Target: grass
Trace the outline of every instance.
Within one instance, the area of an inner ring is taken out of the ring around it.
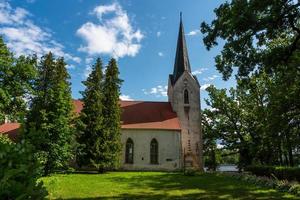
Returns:
[[[298,198],[286,193],[282,193],[272,189],[258,187],[222,174],[210,174],[206,173],[193,176],[185,176],[180,173],[152,172],[113,172],[105,174],[56,174],[42,179],[44,182],[49,192],[49,199],[91,200],[102,199],[144,199],[148,200],[153,199],[165,199],[169,200],[178,199],[184,199],[188,200],[197,199],[239,199],[243,200],[248,199],[296,199]]]

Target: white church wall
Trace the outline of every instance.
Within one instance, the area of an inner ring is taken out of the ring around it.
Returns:
[[[121,162],[122,169],[127,170],[163,170],[172,171],[177,170],[181,168],[181,141],[180,131],[162,130],[150,130],[128,129],[122,129],[121,141],[123,145],[122,155]],[[128,138],[132,139],[134,143],[134,149],[133,164],[126,164],[125,162],[126,142]],[[158,164],[150,164],[150,143],[154,137],[158,142]]]

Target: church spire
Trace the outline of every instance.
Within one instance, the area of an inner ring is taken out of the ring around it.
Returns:
[[[188,55],[185,38],[184,30],[182,20],[182,14],[180,11],[180,23],[178,37],[176,53],[174,68],[173,75],[173,82],[175,83],[177,80],[183,73],[185,71],[191,72],[189,60]]]

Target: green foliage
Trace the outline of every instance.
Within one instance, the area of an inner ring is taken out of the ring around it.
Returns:
[[[245,165],[249,165],[253,159],[251,152],[252,143],[250,134],[245,126],[243,115],[244,114],[242,105],[238,96],[238,91],[231,88],[228,96],[225,89],[218,90],[213,86],[206,89],[209,93],[210,100],[206,100],[207,104],[214,109],[208,110],[210,109],[204,110],[205,116],[210,123],[208,126],[213,128],[215,136],[214,139],[221,139],[227,149],[234,151],[237,150],[240,156],[239,164],[241,168]]]
[[[114,169],[118,168],[121,149],[121,132],[120,117],[121,111],[119,103],[120,87],[121,81],[119,78],[119,73],[116,61],[115,59],[111,59],[105,71],[105,77],[103,81],[102,66],[101,58],[98,58],[88,78],[82,83],[87,87],[83,93],[82,91],[84,105],[79,117],[77,125],[79,131],[78,133],[77,140],[79,144],[77,156],[77,162],[79,166],[92,165],[100,172],[103,172],[109,169]]]
[[[66,64],[63,58],[59,58],[55,60],[51,52],[42,57],[38,67],[38,77],[35,84],[35,95],[32,101],[31,107],[24,124],[24,137],[29,143],[33,145],[37,156],[44,164],[45,174],[49,174],[55,170],[66,168],[72,156],[72,148],[71,143],[73,139],[73,129],[72,125],[73,113],[73,106],[71,94],[70,82],[67,80],[70,78],[66,69]]]
[[[300,168],[298,167],[286,167],[264,166],[248,166],[244,169],[258,176],[262,176],[273,177],[273,176],[280,180],[288,180],[292,181],[295,180],[300,181]]]
[[[223,74],[223,79],[228,80],[232,74],[234,66],[238,68],[237,79],[237,88],[232,88],[229,92],[225,90],[218,90],[212,87],[208,89],[210,98],[209,103],[213,110],[209,119],[215,121],[214,129],[221,133],[218,138],[223,141],[226,149],[240,152],[240,168],[253,163],[258,163],[266,165],[286,165],[293,166],[299,163],[299,149],[300,139],[299,135],[300,121],[300,70],[299,66],[300,58],[300,29],[299,25],[300,11],[300,2],[291,0],[283,1],[267,1],[253,0],[246,1],[235,0],[223,3],[215,10],[216,18],[209,24],[202,22],[201,31],[205,36],[203,40],[208,50],[217,45],[218,38],[226,42],[221,52],[215,59],[217,69]]]
[[[271,73],[277,70],[281,65],[285,65],[290,62],[291,56],[295,53],[299,53],[300,31],[299,25],[300,9],[300,2],[291,0],[282,1],[266,0],[250,0],[248,1],[234,0],[233,1],[222,3],[219,7],[214,10],[216,17],[210,24],[203,22],[201,25],[201,32],[206,35],[203,40],[207,48],[210,49],[214,46],[218,45],[218,38],[225,40],[225,44],[221,53],[215,59],[217,69],[223,74],[223,78],[227,80],[231,75],[234,67],[238,67],[238,77],[246,77],[255,70],[264,68],[267,73]],[[280,45],[274,45],[274,42],[278,43],[280,40]]]
[[[291,184],[293,185],[289,188],[288,192],[289,192],[297,196],[300,196],[300,184]]]
[[[81,111],[77,124],[78,129],[77,140],[79,146],[77,150],[77,155],[76,159],[79,166],[86,166],[93,165],[99,171],[103,170],[103,160],[105,149],[108,149],[107,145],[103,137],[104,133],[103,128],[104,128],[103,105],[103,84],[102,63],[99,57],[98,58],[88,78],[83,83],[86,87],[84,92],[82,92],[83,109]]]
[[[19,58],[15,58],[9,50],[5,44],[1,36],[0,37],[0,122],[1,124],[6,116],[9,120],[18,121],[23,120],[26,110],[26,103],[24,99],[33,93],[33,84],[36,74],[36,56],[30,57],[20,56]]]
[[[47,192],[43,185],[43,181],[37,181],[41,174],[40,165],[34,157],[30,146],[23,142],[15,144],[10,141],[7,137],[0,134],[0,195],[0,199],[35,199],[33,200],[43,199],[47,196]]]
[[[221,158],[220,159],[220,163],[223,164],[238,164],[238,153],[234,151],[232,151],[225,149],[220,149]]]
[[[119,72],[116,60],[115,59],[111,59],[106,69],[105,76],[103,92],[104,96],[103,103],[105,106],[103,111],[104,121],[104,134],[103,140],[106,145],[107,143],[107,147],[105,154],[104,152],[105,158],[104,159],[106,164],[105,164],[104,168],[110,169],[114,169],[118,168],[120,164],[121,144],[121,110],[119,100],[120,93],[120,89],[122,81],[119,77]]]
[[[202,113],[202,128],[204,135],[203,134],[204,146],[204,162],[205,168],[206,166],[208,170],[216,171],[217,168],[220,163],[220,152],[217,148],[217,142],[216,144],[219,134],[218,128],[217,130],[216,128],[214,120],[213,122],[213,118],[211,115],[212,113],[208,110],[204,110]]]
[[[197,172],[195,169],[189,168],[184,170],[184,175],[187,176],[196,176]]]
[[[229,176],[237,178],[239,180],[246,181],[246,182],[254,184],[260,186],[272,188],[276,188],[277,183],[276,182],[275,180],[268,177],[255,176],[255,175],[244,173],[228,173]]]
[[[246,182],[260,186],[269,188],[273,188],[281,192],[288,192],[299,197],[300,197],[300,184],[297,182],[290,182],[287,180],[279,180],[276,178],[274,179],[269,177],[263,176],[259,176],[241,173],[229,173],[231,174],[226,174],[228,175],[242,181],[246,181]]]
[[[209,127],[204,131],[210,131],[215,134],[211,136],[204,132],[204,138],[207,136],[214,140],[219,139],[227,150],[239,153],[239,164],[240,168],[251,164],[258,163],[265,165],[287,165],[294,166],[300,142],[299,132],[300,120],[300,103],[299,98],[295,94],[300,92],[300,74],[294,69],[289,71],[287,67],[282,67],[285,71],[279,71],[271,76],[261,71],[260,73],[254,74],[246,80],[238,80],[237,88],[232,88],[228,91],[225,89],[217,89],[212,86],[207,89],[210,98],[205,100],[212,109],[208,109],[203,112],[205,120],[211,122],[204,125]]]

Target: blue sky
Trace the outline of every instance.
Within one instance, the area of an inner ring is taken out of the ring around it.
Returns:
[[[179,24],[179,12],[183,11],[183,19],[190,61],[192,70],[197,76],[201,86],[202,107],[206,107],[203,99],[208,97],[204,90],[207,85],[212,84],[219,88],[234,86],[236,80],[222,81],[221,76],[215,69],[214,58],[221,50],[221,46],[215,47],[211,51],[207,51],[202,42],[203,35],[198,31],[202,21],[210,22],[214,17],[213,10],[224,1],[216,0],[153,0],[149,1],[133,0],[120,0],[116,1],[106,0],[12,0],[8,1],[0,0],[0,32],[8,45],[17,55],[36,53],[40,56],[50,50],[58,56],[64,56],[68,64],[68,69],[71,76],[73,98],[80,98],[79,92],[84,89],[81,81],[85,79],[95,58],[100,56],[106,65],[111,56],[117,57],[120,71],[120,76],[124,81],[121,91],[124,99],[159,101],[166,101],[166,87],[168,80],[168,74],[172,73],[173,69]]]

